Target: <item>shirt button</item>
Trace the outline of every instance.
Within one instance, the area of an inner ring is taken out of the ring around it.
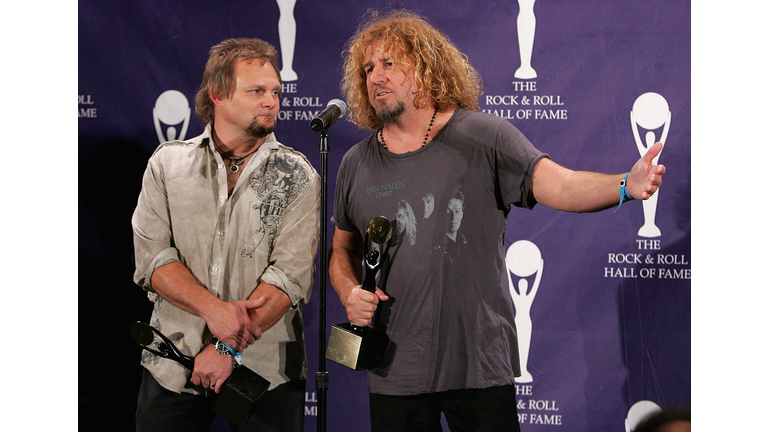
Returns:
[[[213,267],[212,270],[213,272],[217,272],[218,270],[218,268],[217,267]]]
[[[227,199],[226,198],[222,196],[221,198],[220,196],[220,201],[223,202]]]
[[[223,169],[224,167],[224,165],[223,164],[219,164],[218,167],[219,169]]]
[[[219,236],[223,236],[225,234],[223,232],[219,231],[218,234]]]

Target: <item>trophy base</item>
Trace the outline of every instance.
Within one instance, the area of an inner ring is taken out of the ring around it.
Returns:
[[[522,67],[518,68],[514,74],[514,77],[520,79],[532,79],[537,78],[537,74],[535,70],[531,67],[530,66],[526,67],[520,66]]]
[[[231,375],[223,387],[221,392],[214,406],[214,410],[233,423],[242,426],[247,419],[255,402],[266,392],[270,385],[269,381],[244,366],[236,366]]]
[[[652,238],[661,236],[661,232],[659,228],[652,224],[645,224],[640,228],[638,232],[638,236],[649,238]]]
[[[370,327],[356,327],[349,323],[332,325],[325,358],[354,370],[365,370],[379,368],[384,366],[385,354],[390,343],[388,336],[383,331]]]

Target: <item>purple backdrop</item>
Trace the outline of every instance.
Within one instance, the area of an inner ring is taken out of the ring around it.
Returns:
[[[480,109],[510,120],[540,149],[565,167],[613,173],[628,171],[649,140],[666,139],[660,161],[669,168],[656,202],[627,202],[619,210],[585,215],[559,213],[541,206],[532,211],[512,210],[507,238],[508,263],[521,335],[530,335],[520,342],[527,374],[518,385],[518,409],[523,431],[621,431],[632,426],[637,413],[668,406],[691,407],[691,254],[690,1],[681,1],[466,1],[450,3],[428,0],[395,3],[421,13],[450,36],[478,70],[486,83]],[[141,290],[132,283],[132,243],[130,223],[146,161],[163,136],[196,137],[204,129],[192,106],[210,47],[229,37],[258,37],[273,43],[283,55],[285,81],[277,136],[283,143],[301,150],[320,171],[319,135],[310,129],[308,120],[332,98],[340,98],[341,50],[367,9],[391,6],[388,2],[347,0],[331,2],[235,1],[225,3],[168,1],[79,2],[79,169],[110,166],[105,182],[79,181],[79,250],[80,280],[80,337],[109,341],[115,361],[103,362],[81,352],[79,402],[81,430],[103,428],[103,420],[131,431],[140,371],[139,350],[127,331],[133,320],[147,321],[152,307]],[[366,375],[329,362],[328,431],[369,431]],[[306,431],[316,430],[317,399],[314,377],[322,350],[318,347],[318,281],[311,303],[304,308],[310,374],[306,400]],[[329,209],[339,162],[347,149],[369,134],[342,120],[330,130]],[[332,324],[346,321],[345,314],[329,284],[326,333]],[[121,307],[91,309],[88,293],[97,291],[103,303]],[[120,393],[102,396],[117,383]],[[213,429],[225,432],[229,428],[219,421]],[[527,74],[517,69],[529,65]]]

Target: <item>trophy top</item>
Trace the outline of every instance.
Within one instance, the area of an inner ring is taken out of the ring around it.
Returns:
[[[151,345],[154,340],[154,335],[152,330],[150,326],[142,322],[136,322],[131,325],[131,334],[136,342],[143,346],[147,346]]]
[[[382,215],[371,220],[368,227],[367,231],[372,242],[378,244],[385,244],[390,240],[393,231],[392,226],[388,219]]]

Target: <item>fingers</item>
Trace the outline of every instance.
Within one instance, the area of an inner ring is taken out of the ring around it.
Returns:
[[[232,303],[235,307],[236,312],[237,326],[236,333],[232,337],[233,344],[229,345],[237,351],[241,352],[261,337],[262,332],[259,326],[252,321],[247,311],[262,307],[266,301],[266,297],[260,297],[256,299],[241,301]],[[229,344],[226,340],[222,338],[225,342]]]
[[[390,297],[381,290],[382,289],[376,288],[375,294],[379,302],[387,301],[389,298]]]
[[[641,199],[647,199],[653,196],[658,190],[662,184],[662,175],[667,169],[662,165],[658,165],[654,171],[649,174],[646,184],[644,186],[644,190],[641,191],[640,196]]]
[[[258,308],[264,305],[266,301],[266,297],[263,296],[259,297],[260,298],[245,301],[245,306],[246,310],[250,310]]]
[[[663,144],[661,142],[657,142],[652,146],[647,151],[643,157],[643,159],[648,160],[652,160],[657,156],[659,155],[663,148]]]
[[[216,392],[219,393],[234,368],[234,362],[232,357],[227,355],[222,355],[216,352],[212,345],[207,345],[195,358],[194,369],[190,378],[191,383]]]
[[[348,309],[347,311],[350,322],[351,323],[358,326],[366,326],[371,323],[375,313],[376,309],[376,305],[368,304],[355,309]]]
[[[377,288],[374,294],[358,286],[352,290],[347,300],[346,309],[350,323],[359,326],[366,326],[370,324],[373,318],[379,302],[388,300],[389,298],[381,289]]]
[[[191,380],[192,384],[201,386],[204,388],[212,390],[216,393],[220,393],[221,389],[226,381],[226,379],[222,379],[212,376],[203,375],[199,374],[193,374]]]

